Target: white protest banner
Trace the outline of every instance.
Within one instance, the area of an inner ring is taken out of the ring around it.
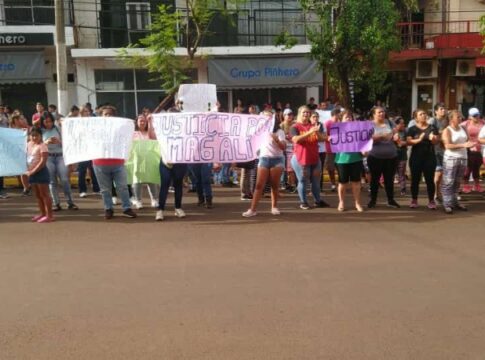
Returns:
[[[128,159],[132,142],[134,131],[134,121],[130,119],[111,117],[79,117],[77,118],[65,118],[63,122],[62,130],[63,155],[66,164],[71,164],[83,161],[98,159]]]
[[[0,176],[12,176],[24,174],[27,170],[27,156],[26,152],[27,146],[27,132],[23,130],[4,128],[0,128]]]
[[[160,147],[163,160],[168,163],[209,163],[213,162],[222,163],[244,162],[254,160],[257,156],[257,151],[269,135],[273,126],[273,118],[265,116],[209,112],[211,113],[167,113],[153,114],[153,124]]]
[[[184,112],[198,112],[217,111],[217,98],[216,85],[212,84],[183,84],[179,87],[177,99],[183,101],[182,107]]]
[[[320,124],[321,123],[326,123],[326,121],[331,119],[331,111],[323,110],[316,110],[316,111],[319,115]]]

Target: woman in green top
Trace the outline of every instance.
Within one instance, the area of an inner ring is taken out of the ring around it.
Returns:
[[[339,182],[338,189],[339,202],[338,209],[341,212],[345,210],[345,195],[348,183],[350,182],[355,203],[355,207],[358,212],[364,212],[363,208],[361,204],[360,195],[360,186],[361,176],[363,169],[362,154],[359,152],[354,152],[350,153],[337,153],[335,157],[335,161],[338,173]],[[351,111],[347,110],[340,113],[339,120],[340,122],[354,121],[353,114]]]

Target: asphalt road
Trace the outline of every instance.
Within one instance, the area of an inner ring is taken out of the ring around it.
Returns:
[[[336,195],[326,196],[334,209],[298,210],[295,195],[285,195],[281,204],[282,216],[270,216],[268,199],[262,203],[258,217],[244,220],[240,215],[248,206],[241,202],[235,189],[216,189],[214,210],[197,209],[194,196],[184,197],[187,219],[175,219],[170,205],[165,222],[155,223],[153,209],[140,210],[138,219],[116,217],[107,223],[104,219],[99,198],[78,199],[77,203],[82,209],[77,212],[62,210],[52,224],[34,224],[29,221],[35,210],[34,198],[22,198],[17,194],[6,200],[0,200],[0,360],[21,359],[222,359],[296,359],[427,359],[485,359],[485,241],[484,236],[485,202],[481,196],[469,196],[469,212],[450,215],[424,208],[392,210],[380,203],[377,209],[361,214],[354,211],[336,212]],[[398,198],[404,205],[410,200]]]

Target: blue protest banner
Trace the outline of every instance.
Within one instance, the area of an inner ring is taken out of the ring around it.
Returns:
[[[11,176],[23,174],[27,171],[27,156],[26,152],[27,136],[26,132],[23,130],[4,128],[0,128],[0,176]]]

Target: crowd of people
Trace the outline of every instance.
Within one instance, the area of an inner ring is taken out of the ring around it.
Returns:
[[[198,198],[197,205],[209,209],[214,207],[212,185],[217,183],[231,187],[240,185],[240,200],[250,202],[249,209],[241,215],[247,217],[256,216],[260,199],[268,192],[271,197],[271,215],[279,215],[278,201],[281,190],[298,194],[300,208],[305,211],[315,207],[330,207],[322,196],[324,169],[328,174],[330,191],[338,191],[338,212],[347,211],[346,197],[347,189],[351,190],[353,206],[358,213],[364,211],[361,195],[364,182],[369,184],[368,210],[376,207],[379,189],[384,188],[388,207],[401,208],[394,195],[394,184],[398,184],[401,196],[408,195],[408,178],[410,178],[410,209],[418,208],[419,185],[423,178],[426,186],[427,208],[434,211],[440,204],[445,213],[452,214],[455,210],[467,211],[466,207],[460,203],[460,193],[483,192],[480,183],[480,168],[484,160],[482,149],[485,145],[485,123],[478,108],[470,108],[466,120],[458,110],[448,110],[443,103],[435,104],[432,115],[421,109],[416,109],[408,123],[400,116],[390,117],[385,107],[377,105],[370,110],[368,117],[373,127],[373,147],[368,153],[333,153],[330,144],[330,128],[334,123],[358,121],[364,119],[336,103],[324,101],[317,105],[312,97],[307,105],[300,106],[295,114],[289,104],[265,104],[261,110],[255,105],[246,106],[239,99],[233,112],[271,116],[275,119],[273,129],[260,149],[257,160],[235,164],[170,164],[161,159],[159,165],[160,180],[159,184],[128,184],[124,159],[95,159],[67,167],[63,160],[61,127],[64,116],[58,113],[55,105],[49,105],[47,109],[39,102],[30,122],[23,116],[22,112],[0,105],[0,126],[26,130],[29,136],[27,149],[28,171],[18,177],[24,196],[29,196],[33,190],[38,202],[39,214],[31,219],[39,224],[54,221],[53,212],[64,210],[58,192],[60,182],[68,210],[78,210],[71,188],[70,178],[73,171],[77,171],[79,198],[88,196],[88,174],[93,193],[102,196],[105,220],[114,217],[114,207],[120,199],[123,215],[132,218],[137,216],[133,209],[143,209],[142,186],[146,185],[157,222],[163,220],[169,193],[174,193],[174,216],[181,218],[186,216],[182,204],[185,184],[190,183],[188,191],[196,193]],[[136,120],[134,140],[145,141],[156,140],[150,110],[145,108]],[[80,107],[74,106],[66,117],[116,117],[116,109],[108,104],[93,110],[89,103]],[[0,177],[0,198],[8,198],[4,185],[4,179]],[[319,118],[321,111],[330,111],[330,117],[324,120]],[[181,104],[177,104],[168,111],[180,111]]]

